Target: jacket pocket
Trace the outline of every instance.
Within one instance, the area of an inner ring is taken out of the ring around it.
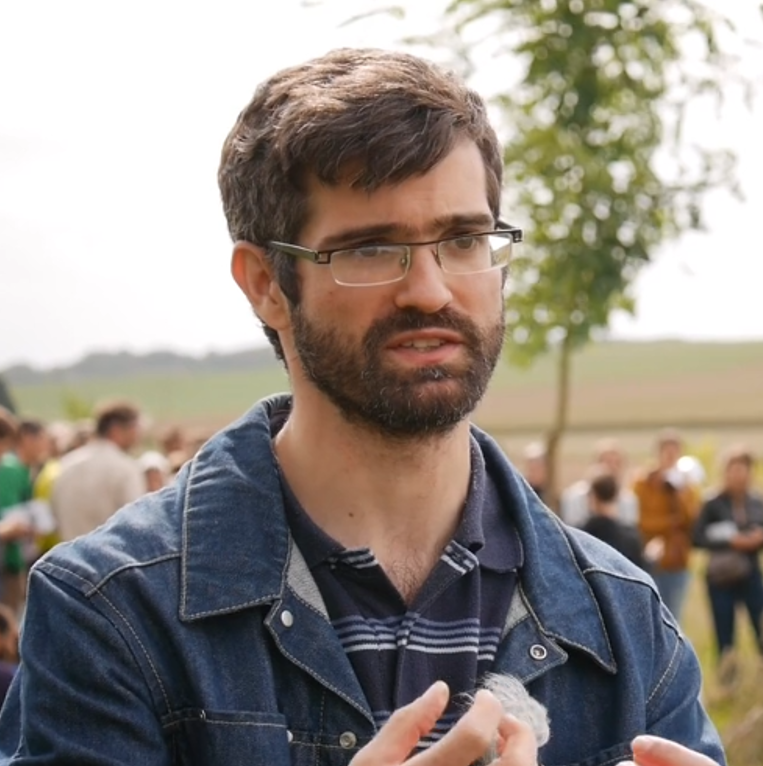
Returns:
[[[223,712],[208,710],[188,710],[177,713],[165,728],[172,741],[173,763],[177,766],[252,766],[256,764],[267,764],[271,766],[291,766],[289,735],[285,718],[279,714],[251,712]]]
[[[632,760],[632,750],[630,740],[611,747],[596,754],[587,757],[581,760],[570,761],[548,760],[544,759],[542,749],[540,753],[539,762],[546,766],[615,766],[625,760]]]

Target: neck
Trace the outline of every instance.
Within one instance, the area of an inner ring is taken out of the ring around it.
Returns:
[[[451,433],[425,439],[392,439],[346,421],[335,408],[324,401],[301,404],[295,397],[290,417],[275,439],[274,448],[283,472],[300,503],[316,524],[346,547],[370,547],[386,571],[410,557],[419,562],[422,569],[430,570],[457,527],[468,491],[470,468],[468,423],[459,424]]]

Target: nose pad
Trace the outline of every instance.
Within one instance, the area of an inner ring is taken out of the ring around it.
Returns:
[[[441,267],[436,247],[422,246],[417,248],[415,257],[412,252],[413,248],[409,249],[407,257],[408,261],[406,278],[400,284],[400,289],[397,295],[397,305],[413,307],[425,312],[434,312],[439,310],[449,303],[452,299],[450,288],[446,283],[446,275]]]

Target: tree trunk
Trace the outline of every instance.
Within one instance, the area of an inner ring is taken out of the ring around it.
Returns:
[[[547,434],[546,445],[547,476],[546,493],[546,504],[557,513],[560,513],[560,490],[558,486],[558,456],[560,444],[568,423],[572,346],[569,335],[565,335],[558,350],[555,412],[553,422]]]

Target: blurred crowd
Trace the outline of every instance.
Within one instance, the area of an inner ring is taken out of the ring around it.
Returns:
[[[656,437],[653,459],[646,465],[630,470],[624,451],[615,439],[597,442],[588,470],[560,494],[558,512],[564,522],[598,538],[651,574],[666,606],[680,622],[692,573],[692,550],[705,549],[704,581],[717,644],[720,682],[732,684],[737,667],[734,657],[737,612],[741,606],[749,617],[762,652],[763,590],[759,554],[763,547],[763,501],[754,488],[755,455],[743,446],[730,447],[723,452],[718,486],[708,486],[706,472],[698,460],[688,455],[680,432],[666,429]],[[18,623],[24,608],[26,580],[29,567],[52,546],[92,531],[120,508],[148,492],[162,490],[205,439],[191,438],[178,426],[150,436],[140,409],[129,402],[117,401],[101,405],[87,423],[46,422],[19,419],[0,407],[0,701],[11,678],[18,658]],[[536,442],[525,449],[521,470],[539,497],[551,503],[545,450]],[[152,449],[140,452],[139,447],[149,443]]]
[[[763,581],[761,577],[760,553],[763,548],[763,498],[755,487],[756,456],[744,445],[729,446],[720,454],[719,480],[708,484],[706,472],[700,461],[686,453],[686,446],[680,432],[667,428],[656,437],[653,458],[645,465],[629,471],[627,457],[617,440],[597,442],[587,474],[562,491],[557,508],[563,521],[602,540],[651,574],[666,606],[680,623],[683,616],[688,588],[694,572],[692,551],[699,549],[705,551],[701,568],[715,635],[720,686],[732,688],[740,671],[735,651],[738,612],[747,613],[759,650],[763,655]],[[525,449],[523,464],[524,477],[542,499],[550,500],[550,490],[546,485],[548,473],[543,446],[534,442]]]

